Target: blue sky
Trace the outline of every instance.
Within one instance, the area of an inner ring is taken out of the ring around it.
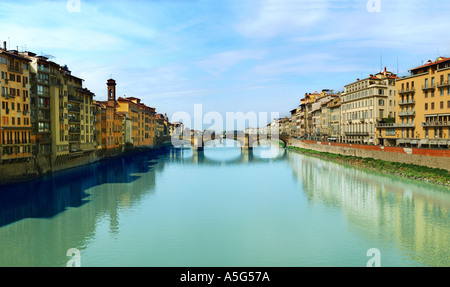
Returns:
[[[85,86],[95,93],[98,100],[106,100],[106,80],[112,76],[117,82],[118,95],[139,97],[147,104],[168,115],[181,111],[192,113],[195,104],[202,104],[204,113],[212,111],[224,114],[228,112],[278,112],[284,116],[297,106],[305,93],[329,89],[340,91],[346,84],[379,71],[382,67],[405,76],[408,70],[438,56],[450,56],[449,19],[450,1],[434,0],[379,0],[381,11],[370,13],[367,8],[367,0],[348,1],[334,0],[211,0],[97,1],[81,0],[80,12],[69,12],[66,0],[42,1],[0,1],[0,41],[9,40],[9,47],[55,56],[54,62],[68,65],[75,75],[85,79]]]

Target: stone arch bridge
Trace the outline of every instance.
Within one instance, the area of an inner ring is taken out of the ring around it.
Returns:
[[[209,141],[214,140],[232,139],[240,143],[242,149],[253,149],[253,145],[254,147],[258,141],[267,139],[278,140],[283,142],[284,147],[291,145],[292,141],[291,137],[287,135],[283,135],[275,136],[263,134],[240,134],[228,135],[204,134],[199,135],[183,136],[176,137],[178,136],[172,137],[172,144],[179,140],[181,146],[181,141],[189,141],[191,144],[194,150],[203,151],[206,143]]]

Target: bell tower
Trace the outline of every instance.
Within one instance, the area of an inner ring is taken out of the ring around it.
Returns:
[[[109,79],[107,82],[107,91],[108,103],[113,104],[114,108],[114,112],[115,111],[116,97],[116,81],[113,79]]]

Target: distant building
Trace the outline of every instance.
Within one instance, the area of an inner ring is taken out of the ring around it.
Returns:
[[[376,133],[376,129],[378,122],[394,119],[395,115],[395,81],[399,78],[390,71],[385,70],[369,77],[364,79],[357,79],[357,81],[345,86],[345,92],[341,94],[341,138],[343,143],[373,144],[380,145],[380,141]]]
[[[155,138],[157,135],[157,131],[155,114],[155,108],[149,107],[142,103],[140,99],[133,97],[125,98],[127,97],[119,97],[116,104],[117,106],[117,111],[122,113],[126,113],[128,116],[127,120],[131,120],[131,132],[132,130],[131,139],[134,147],[153,147],[155,144]]]

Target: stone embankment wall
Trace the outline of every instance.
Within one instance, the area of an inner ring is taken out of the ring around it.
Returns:
[[[357,157],[378,159],[380,160],[412,164],[434,168],[444,169],[450,171],[450,150],[425,149],[415,148],[390,147],[363,145],[345,144],[311,141],[292,139],[292,146],[316,151]]]
[[[101,150],[89,152],[82,152],[59,157],[52,161],[50,156],[43,156],[31,158],[27,160],[19,162],[6,162],[0,163],[0,185],[28,180],[51,173],[90,164],[104,159],[117,157],[131,153],[144,151],[145,150],[154,150],[153,148],[134,148],[130,149],[120,148],[119,149],[107,150]]]

